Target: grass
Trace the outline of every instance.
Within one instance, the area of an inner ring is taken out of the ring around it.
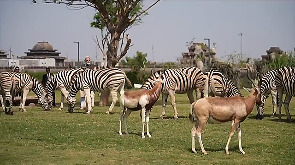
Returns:
[[[229,151],[230,155],[225,155],[224,150],[230,129],[231,123],[217,124],[207,124],[202,136],[204,145],[209,155],[202,155],[197,140],[196,143],[197,154],[191,153],[191,132],[192,124],[187,117],[190,110],[190,105],[186,95],[177,95],[176,98],[180,118],[176,120],[173,119],[173,112],[170,103],[167,107],[167,114],[168,118],[162,120],[158,118],[161,113],[161,98],[156,104],[151,114],[150,127],[152,138],[141,139],[141,120],[139,117],[139,112],[133,112],[128,119],[128,129],[130,134],[121,136],[118,134],[119,122],[119,113],[120,109],[118,105],[115,108],[115,113],[111,115],[106,114],[108,107],[102,107],[96,106],[91,115],[84,114],[78,107],[72,115],[66,111],[59,111],[55,108],[51,111],[44,111],[39,107],[27,107],[27,113],[19,112],[15,106],[14,108],[15,113],[12,117],[1,112],[0,117],[1,124],[0,127],[0,164],[95,164],[204,164],[295,164],[295,128],[294,119],[290,124],[285,120],[287,116],[283,116],[283,121],[278,122],[276,117],[270,119],[271,110],[271,100],[268,99],[265,112],[268,116],[262,120],[255,120],[256,110],[242,123],[242,143],[245,155],[239,154],[237,134],[234,134]],[[291,114],[295,113],[294,109],[295,105],[292,100],[290,107]],[[57,98],[60,97],[58,91]]]

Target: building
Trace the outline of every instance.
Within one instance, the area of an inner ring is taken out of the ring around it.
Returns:
[[[24,52],[28,55],[20,57],[20,59],[19,64],[25,66],[45,66],[60,67],[64,67],[64,59],[65,61],[66,57],[60,57],[60,52],[57,52],[57,50],[53,48],[54,47],[47,42],[38,42],[38,43],[34,45],[32,49],[27,49],[30,51],[28,52]]]
[[[7,59],[8,53],[6,51],[2,50],[0,50],[0,59]]]
[[[268,63],[274,60],[277,55],[280,55],[284,52],[278,47],[271,47],[267,50],[266,51],[267,54],[265,55],[261,55],[262,61],[266,63]]]

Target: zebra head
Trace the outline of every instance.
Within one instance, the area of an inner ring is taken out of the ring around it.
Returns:
[[[267,98],[268,97],[264,94],[261,94],[260,102],[256,103],[258,114],[257,112],[256,118],[259,119],[263,119],[264,117],[264,108],[265,102]]]
[[[67,101],[68,99],[68,112],[72,113],[74,110],[75,105],[76,101],[76,98],[74,97],[68,96]]]
[[[46,110],[51,110],[53,106],[53,94],[55,90],[55,89],[57,86],[57,82],[55,76],[55,75],[51,76],[50,76],[47,81],[45,87],[46,92],[47,92],[45,96],[45,99],[44,99],[46,103],[46,106],[45,104],[43,109]]]
[[[42,106],[43,110],[47,111],[52,109],[53,105],[52,103],[53,101],[53,96],[48,94],[47,92],[46,95],[44,97],[44,104]]]
[[[144,83],[141,88],[144,89],[152,89],[154,87],[154,83],[155,81],[161,79],[159,78],[164,79],[163,72],[164,71],[158,71],[154,73],[144,82]]]

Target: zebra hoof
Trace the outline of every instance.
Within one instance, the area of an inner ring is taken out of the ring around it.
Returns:
[[[69,113],[73,113],[74,109],[73,108],[69,108],[68,111]]]

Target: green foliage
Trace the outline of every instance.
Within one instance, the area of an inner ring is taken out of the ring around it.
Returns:
[[[103,5],[105,5],[106,10],[109,16],[110,22],[113,24],[117,24],[122,17],[122,9],[119,2],[115,0],[103,0]],[[102,12],[98,12],[94,15],[93,22],[91,22],[91,27],[99,28],[101,30],[107,27],[106,21],[101,13]],[[139,14],[143,11],[142,5],[142,1],[135,6],[136,7],[129,9],[132,10],[128,13],[123,13],[125,14],[129,14],[126,18],[133,19],[131,18]],[[141,23],[141,19],[139,16],[133,23],[133,24],[137,24]]]
[[[280,55],[275,55],[275,59],[268,64],[270,70],[271,69],[278,69],[284,67],[284,66],[289,67],[294,67],[295,65],[295,56],[290,53],[288,53],[290,54],[284,53]]]
[[[95,106],[91,115],[83,114],[83,110],[75,109],[75,113],[70,114],[65,110],[60,112],[56,107],[51,111],[44,111],[39,107],[27,107],[27,113],[19,112],[14,106],[15,114],[12,116],[1,113],[0,138],[0,164],[90,164],[183,164],[187,165],[202,164],[294,164],[295,146],[295,134],[294,119],[291,124],[286,122],[286,116],[282,117],[282,122],[277,122],[277,117],[273,118],[266,117],[262,120],[253,119],[257,113],[254,109],[251,115],[241,124],[242,132],[242,145],[246,155],[239,154],[237,132],[233,135],[229,150],[230,155],[225,155],[224,150],[229,134],[231,122],[220,124],[207,124],[202,134],[203,144],[209,155],[202,155],[200,149],[196,136],[196,150],[199,152],[195,154],[191,152],[191,129],[193,125],[187,117],[190,108],[190,104],[185,94],[177,94],[176,96],[179,119],[173,119],[173,110],[168,101],[166,114],[169,117],[165,119],[158,119],[161,112],[161,98],[156,104],[151,112],[149,124],[152,137],[143,139],[141,137],[141,131],[142,127],[139,112],[132,112],[128,119],[127,123],[129,135],[123,134],[123,136],[118,135],[120,107],[118,103],[115,107],[114,114],[110,115],[105,113],[109,107],[98,107],[99,98],[96,98]],[[272,114],[271,101],[269,97],[266,103],[265,115]],[[290,109],[294,109],[295,105],[294,98],[290,105]],[[59,104],[60,95],[57,95],[58,101]],[[247,93],[243,92],[246,97]]]
[[[149,73],[144,70],[140,70],[142,71],[132,71],[126,72],[126,75],[130,81],[134,84],[136,83],[137,84],[143,84],[148,77],[149,77]]]
[[[137,51],[135,57],[126,57],[126,61],[124,60],[122,60],[122,64],[125,65],[126,65],[131,68],[132,71],[139,72],[141,70],[145,69],[147,62],[147,58],[146,60],[147,55],[148,54]]]
[[[172,69],[177,68],[177,66],[172,62],[168,62],[163,65],[163,70]]]
[[[146,66],[148,62],[146,58],[148,54],[137,51],[136,54],[138,54],[134,57],[126,57],[125,60],[123,60],[121,61],[122,65],[126,66],[132,69],[131,70],[131,71],[126,73],[127,77],[129,78],[132,83],[137,83],[141,84],[147,79],[149,75],[145,70]]]
[[[45,73],[46,75],[46,72],[28,72],[28,74],[35,78],[40,82],[42,82],[42,78]]]

